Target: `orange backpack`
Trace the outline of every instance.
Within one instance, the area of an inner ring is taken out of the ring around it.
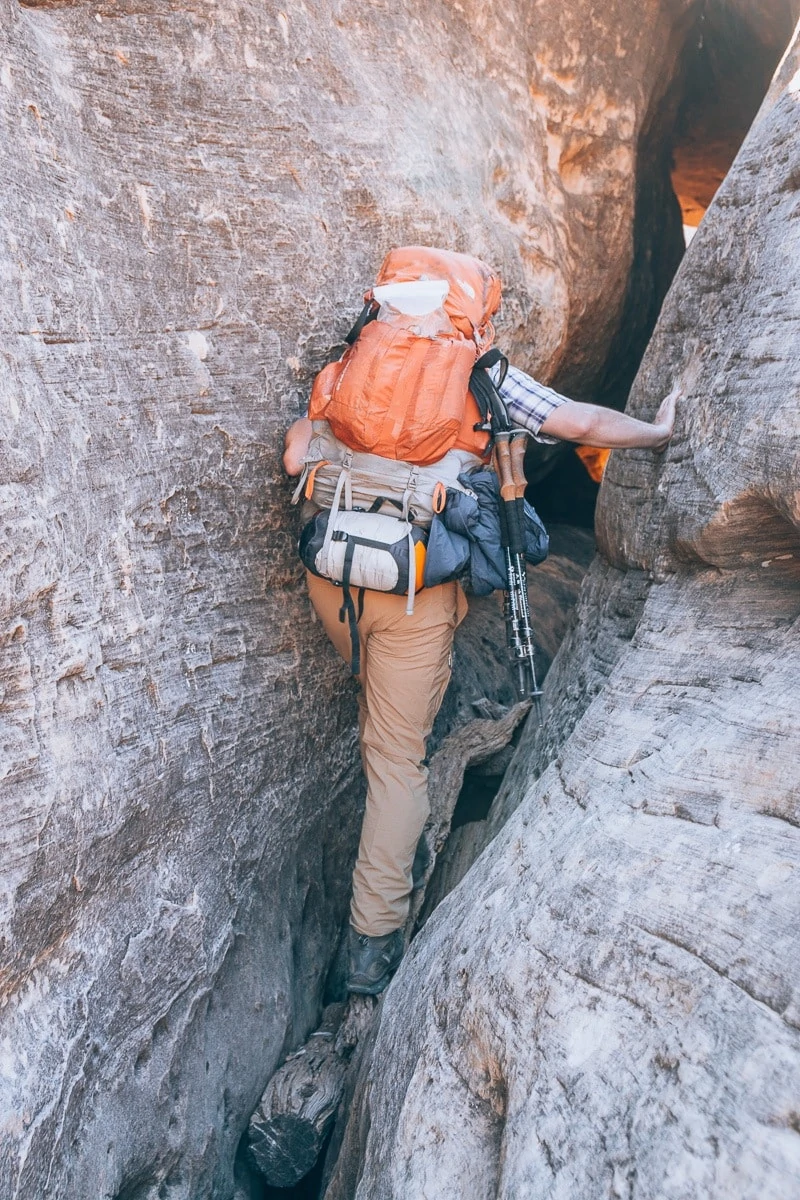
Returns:
[[[477,257],[425,247],[406,247],[390,251],[383,263],[374,286],[428,280],[445,280],[450,286],[436,320],[408,316],[387,305],[379,306],[371,288],[365,295],[365,307],[348,340],[352,343],[340,360],[325,367],[315,378],[309,405],[310,420],[326,420],[334,434],[351,449],[420,465],[435,463],[451,449],[462,449],[483,456],[490,440],[487,431],[474,429],[482,421],[479,408],[469,389],[470,376],[477,360],[491,347],[495,333],[491,321],[500,304],[501,282]]]

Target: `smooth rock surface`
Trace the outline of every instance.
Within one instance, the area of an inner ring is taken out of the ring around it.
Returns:
[[[360,813],[352,686],[310,615],[293,549],[296,526],[277,459],[284,427],[303,410],[310,380],[349,325],[383,252],[402,240],[447,244],[485,255],[507,279],[503,339],[519,363],[589,394],[621,317],[631,255],[639,132],[672,77],[692,3],[616,0],[599,17],[594,6],[395,4],[288,3],[279,11],[254,0],[176,5],[159,0],[0,1],[0,234],[0,774],[2,821],[0,1040],[0,1194],[20,1200],[226,1200],[233,1192],[233,1155],[249,1114],[285,1047],[297,1045],[312,1028],[345,902]]]
[[[486,1197],[560,1200],[605,1196],[655,1200],[791,1200],[800,1190],[800,734],[800,624],[800,348],[800,47],[796,41],[728,178],[709,210],[676,279],[635,387],[631,410],[647,418],[674,377],[699,356],[700,375],[680,409],[676,437],[662,459],[643,452],[614,455],[602,489],[597,532],[602,552],[586,579],[577,626],[562,647],[548,679],[550,714],[545,732],[521,747],[493,816],[497,837],[415,940],[385,998],[380,1029],[328,1200]]]

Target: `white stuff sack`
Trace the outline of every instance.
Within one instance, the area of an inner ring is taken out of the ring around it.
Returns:
[[[409,611],[412,611],[414,593],[421,587],[424,567],[425,533],[420,527],[404,519],[384,514],[345,510],[336,512],[324,511],[317,514],[304,529],[300,541],[300,555],[306,567],[314,574],[351,587],[409,595]]]

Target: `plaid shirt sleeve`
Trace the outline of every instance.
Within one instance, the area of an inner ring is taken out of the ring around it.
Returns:
[[[505,379],[499,389],[499,393],[505,404],[512,425],[524,428],[539,442],[551,444],[560,440],[540,433],[541,425],[556,408],[567,402],[568,398],[541,384],[518,368],[509,366]],[[489,371],[496,384],[499,371],[499,364]]]

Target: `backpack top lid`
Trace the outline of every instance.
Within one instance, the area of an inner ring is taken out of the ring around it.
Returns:
[[[380,305],[387,303],[400,312],[406,315],[426,315],[441,307],[449,291],[450,286],[447,280],[416,280],[405,282],[395,282],[373,286],[372,293],[374,298]]]
[[[455,327],[469,339],[475,339],[480,349],[486,349],[491,344],[494,334],[491,318],[499,307],[501,296],[501,281],[486,264],[472,256],[451,251],[419,246],[394,248],[384,259],[375,281],[377,286],[423,280],[439,281],[446,280],[450,286],[444,301],[444,309]],[[366,298],[372,298],[371,291]]]

